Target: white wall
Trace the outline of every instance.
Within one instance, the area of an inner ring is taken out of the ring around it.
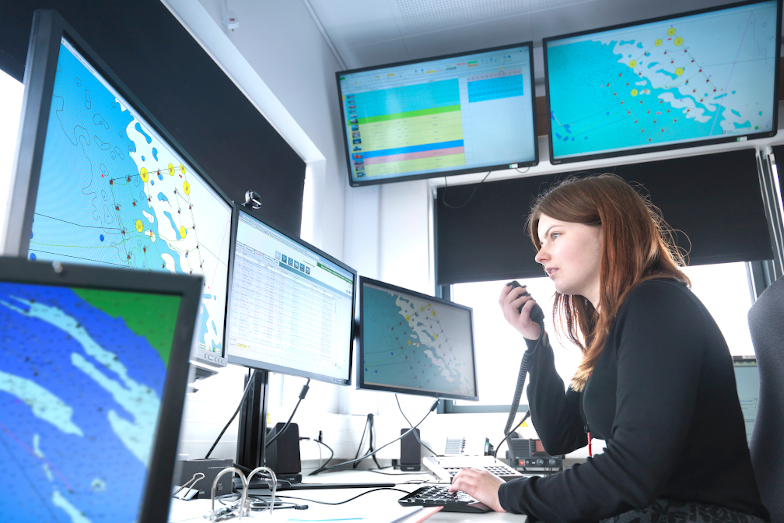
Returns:
[[[334,256],[342,259],[343,249],[345,193],[347,179],[337,96],[337,87],[334,74],[340,67],[305,5],[300,1],[229,0],[228,4],[240,22],[239,29],[233,32],[226,30],[221,21],[224,0],[199,0],[200,4],[227,36],[315,145],[324,157],[325,162],[313,179],[313,220],[322,226],[313,228],[313,243]]]

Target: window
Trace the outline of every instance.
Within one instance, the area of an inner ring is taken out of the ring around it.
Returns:
[[[479,381],[479,405],[509,405],[512,400],[520,363],[525,347],[524,341],[519,333],[506,323],[498,305],[498,298],[505,281],[453,284],[452,297],[455,302],[472,307],[474,311],[475,335]],[[745,262],[687,267],[684,271],[692,281],[692,290],[708,309],[721,329],[733,355],[752,355],[753,351],[747,320],[747,313],[752,303],[748,285]],[[556,367],[566,388],[579,363],[582,352],[567,340],[559,340],[554,332],[551,315],[554,288],[548,278],[542,277],[521,281],[545,311],[545,328],[551,334],[550,339],[554,350]],[[466,406],[477,404],[472,402],[465,402]],[[521,403],[526,401],[524,396]]]
[[[9,197],[8,191],[10,187],[11,180],[15,173],[12,173],[17,141],[17,137],[23,96],[23,84],[8,75],[0,70],[0,119],[4,124],[0,129],[0,248],[3,244],[2,239],[6,205]]]
[[[522,336],[505,321],[498,305],[498,298],[506,281],[486,282],[458,284],[453,285],[452,294],[453,301],[474,308],[475,341],[477,360],[479,402],[464,402],[469,405],[509,405],[512,401],[521,359],[526,347]],[[564,380],[566,386],[576,369],[581,357],[581,351],[567,341],[562,346],[554,333],[551,315],[554,289],[548,278],[544,277],[520,281],[537,301],[545,313],[545,330],[551,334],[550,339],[555,354],[556,368]],[[526,403],[524,396],[520,403]]]
[[[720,328],[726,340],[732,355],[753,355],[754,351],[748,326],[747,313],[753,302],[749,288],[745,262],[687,267],[683,270],[692,282],[692,289],[695,294],[707,308]]]

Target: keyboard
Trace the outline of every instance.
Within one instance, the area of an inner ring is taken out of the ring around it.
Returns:
[[[499,460],[497,460],[491,456],[444,456],[440,457],[432,456],[423,458],[424,465],[437,477],[442,481],[451,481],[462,468],[484,469],[505,481],[524,477],[523,474]]]
[[[479,513],[493,511],[489,507],[478,501],[474,498],[462,492],[449,493],[448,487],[440,486],[424,486],[398,500],[399,504],[403,506],[423,506],[428,507],[443,506],[442,511],[449,512],[456,512]]]

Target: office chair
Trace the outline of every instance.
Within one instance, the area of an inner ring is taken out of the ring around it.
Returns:
[[[752,462],[762,501],[770,513],[771,521],[784,521],[784,441],[782,437],[784,428],[784,276],[767,288],[749,310],[748,321],[760,376],[760,387],[757,416],[749,443]]]

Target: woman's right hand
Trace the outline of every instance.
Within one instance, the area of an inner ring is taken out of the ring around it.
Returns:
[[[541,333],[541,326],[536,322],[531,319],[530,314],[533,307],[536,302],[531,296],[523,296],[522,294],[527,291],[525,286],[519,287],[512,287],[510,282],[504,286],[499,297],[499,303],[506,321],[527,339],[533,340],[537,340]],[[521,312],[518,312],[518,307],[523,306]]]

